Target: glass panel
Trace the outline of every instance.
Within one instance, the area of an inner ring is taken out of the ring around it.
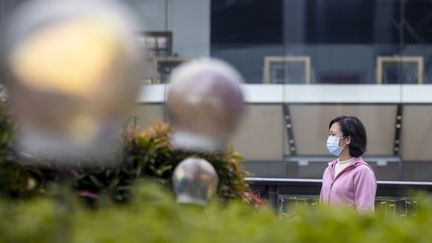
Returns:
[[[167,83],[172,69],[182,62],[201,57],[215,57],[226,61],[235,67],[245,78],[248,97],[248,113],[231,143],[246,157],[246,167],[256,176],[300,178],[320,178],[327,163],[336,157],[329,154],[325,146],[330,120],[341,115],[355,115],[365,124],[369,144],[364,157],[374,169],[379,180],[413,180],[432,181],[432,170],[422,168],[432,168],[432,157],[429,144],[432,131],[430,112],[432,105],[432,16],[432,1],[424,0],[325,0],[180,0],[128,0],[137,12],[146,19],[144,31],[172,33],[171,41],[160,37],[155,40],[159,55],[167,55],[166,59],[157,60],[154,67],[157,83]],[[171,46],[171,54],[166,54],[165,46]]]

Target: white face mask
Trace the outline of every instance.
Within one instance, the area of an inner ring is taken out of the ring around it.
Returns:
[[[340,138],[335,136],[329,136],[327,140],[326,146],[329,152],[330,153],[336,156],[340,156],[339,155],[342,151],[344,148],[339,146],[339,144]]]

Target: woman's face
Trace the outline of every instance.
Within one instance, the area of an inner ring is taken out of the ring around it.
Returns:
[[[334,122],[331,126],[329,130],[329,136],[335,136],[341,139],[339,141],[339,146],[341,147],[345,147],[348,143],[349,145],[349,138],[344,137],[343,133],[342,132],[341,127],[339,123],[340,122]]]

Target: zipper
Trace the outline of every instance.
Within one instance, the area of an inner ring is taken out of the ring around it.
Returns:
[[[342,174],[349,170],[351,170],[353,166],[353,163],[356,161],[353,161],[352,164],[345,168],[341,171],[335,176],[335,168],[334,168],[329,172],[331,172],[332,180],[329,191],[328,199],[328,203],[330,203],[330,200],[332,188],[335,182],[340,176]]]
[[[331,171],[330,169],[330,175],[332,180],[330,185],[327,201],[327,203],[330,204],[331,193],[332,189],[335,179],[335,172],[334,167]]]
[[[328,198],[328,203],[330,203],[330,198],[332,193],[332,189],[336,179],[335,179],[331,182],[330,186]]]

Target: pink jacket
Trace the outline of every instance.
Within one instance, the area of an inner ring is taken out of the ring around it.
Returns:
[[[350,165],[343,170],[335,177],[335,168],[336,160],[330,162],[323,175],[322,189],[320,195],[320,203],[327,203],[331,205],[338,205],[342,204],[354,208],[358,211],[374,211],[374,205],[377,186],[375,175],[371,167],[360,157],[354,160],[351,165]]]

